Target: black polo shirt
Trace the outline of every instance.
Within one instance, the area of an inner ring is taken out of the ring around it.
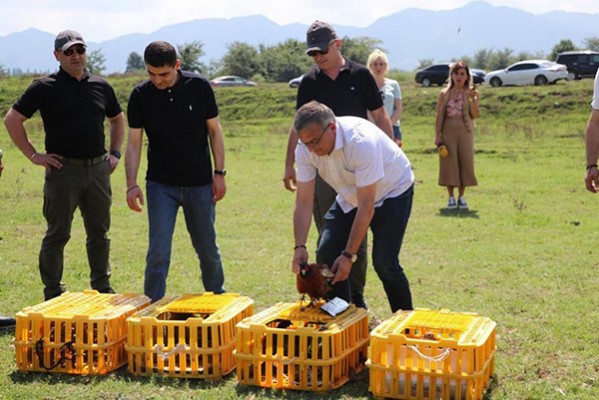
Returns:
[[[107,81],[86,71],[83,79],[79,81],[60,68],[58,72],[35,80],[12,107],[26,117],[31,118],[35,112],[39,110],[43,121],[45,132],[45,148],[47,153],[54,153],[70,158],[87,159],[97,157],[106,153],[105,145],[104,122],[105,117],[113,118],[122,112],[120,105],[113,89]]]
[[[218,117],[218,108],[212,87],[207,79],[201,75],[185,71],[179,71],[179,79],[173,87],[160,91],[148,80],[136,86],[131,93],[128,105],[128,123],[131,128],[143,128],[148,138],[148,167],[146,179],[167,185],[178,186],[200,186],[212,183],[212,168],[206,120]]]
[[[346,59],[345,65],[334,81],[316,66],[308,73],[303,78],[298,89],[296,105],[298,109],[303,105],[314,100],[324,104],[331,108],[336,116],[354,116],[367,118],[367,110],[375,110],[383,106],[382,98],[374,78],[366,67]]]

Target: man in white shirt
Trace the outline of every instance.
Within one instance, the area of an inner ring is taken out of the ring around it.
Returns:
[[[392,311],[413,309],[408,281],[399,262],[399,254],[412,207],[414,175],[409,161],[401,149],[377,126],[364,119],[356,117],[335,117],[330,108],[313,100],[301,107],[296,113],[294,127],[300,139],[296,149],[297,181],[296,204],[294,214],[294,226],[295,246],[292,268],[297,274],[299,263],[309,261],[305,245],[310,227],[316,172],[337,192],[336,200],[326,214],[321,240],[317,253],[317,262],[330,266],[334,276],[330,297],[339,297],[349,302],[351,298],[350,287],[347,280],[357,251],[369,227],[373,235],[372,259],[375,270],[383,283]]]
[[[586,149],[587,169],[585,181],[587,190],[596,194],[599,190],[599,173],[597,167],[597,162],[599,155],[599,71],[598,69],[594,82],[594,92],[593,99],[591,104],[592,110],[587,126],[586,137]]]

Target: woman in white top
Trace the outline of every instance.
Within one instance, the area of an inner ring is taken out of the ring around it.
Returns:
[[[385,53],[380,50],[376,49],[369,55],[367,62],[367,66],[374,77],[377,84],[383,100],[385,108],[389,116],[393,126],[394,138],[395,141],[401,148],[402,144],[402,138],[400,126],[400,118],[402,110],[402,103],[401,90],[397,81],[385,77],[388,71],[388,59]]]

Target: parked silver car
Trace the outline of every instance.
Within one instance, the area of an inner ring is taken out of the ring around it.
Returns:
[[[258,85],[254,82],[237,76],[221,76],[211,80],[210,83],[214,86],[219,86],[217,87],[226,86],[248,86],[252,87]]]
[[[560,80],[568,78],[567,66],[546,60],[525,60],[513,64],[504,69],[490,72],[485,75],[485,84],[497,87],[507,85],[541,85],[552,84]]]
[[[289,83],[289,87],[294,88],[299,86],[304,76],[305,75],[301,75],[297,77],[290,80]]]

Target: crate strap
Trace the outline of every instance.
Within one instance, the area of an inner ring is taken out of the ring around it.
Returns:
[[[417,353],[421,358],[426,360],[430,362],[440,362],[442,361],[449,356],[451,350],[448,348],[442,353],[436,356],[430,356],[426,355],[419,351],[418,347],[415,345],[408,345],[407,347],[411,349]]]
[[[40,338],[40,339],[36,341],[35,348],[35,352],[38,358],[40,366],[46,370],[46,371],[50,371],[54,369],[59,365],[63,364],[64,361],[69,360],[73,360],[74,349],[73,348],[73,342],[71,341],[65,343],[59,348],[60,356],[51,366],[47,367],[44,362],[44,338]],[[70,353],[71,357],[67,357],[66,352]]]
[[[182,352],[186,350],[186,345],[181,343],[180,343],[171,350],[167,352],[163,351],[158,344],[155,345],[153,350],[156,354],[164,359],[166,359],[175,354],[178,353]]]

